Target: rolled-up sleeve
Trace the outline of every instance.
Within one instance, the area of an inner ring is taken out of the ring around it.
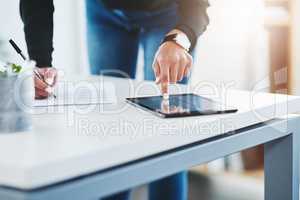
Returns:
[[[176,28],[182,31],[187,35],[190,40],[192,45],[191,48],[192,49],[194,48],[198,37],[205,31],[209,23],[209,18],[207,12],[207,8],[209,7],[209,3],[208,0],[180,0],[178,3],[178,7],[179,19]]]
[[[52,59],[53,45],[53,17],[54,9],[53,0],[20,0],[20,12],[21,18],[24,24],[24,29],[27,46],[29,57],[37,62],[37,66],[42,67],[51,66]]]

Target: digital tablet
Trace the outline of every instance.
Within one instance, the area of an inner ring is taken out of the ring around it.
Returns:
[[[235,108],[228,108],[220,103],[210,99],[194,94],[179,94],[175,95],[170,95],[168,100],[166,100],[161,96],[140,97],[136,98],[127,98],[126,101],[136,106],[151,112],[161,117],[167,118],[176,117],[182,117],[202,115],[206,115],[226,113],[231,113],[239,111]]]

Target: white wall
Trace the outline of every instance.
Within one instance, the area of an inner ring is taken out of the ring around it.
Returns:
[[[81,16],[81,12],[79,12],[85,8],[79,9],[78,4],[79,0],[73,1],[75,0],[54,0],[55,9],[54,16],[54,38],[53,43],[54,47],[53,58],[53,65],[58,68],[63,69],[67,73],[72,73],[80,71],[81,59],[81,34],[79,26],[80,22],[79,17]]]
[[[83,50],[82,41],[83,41],[79,24],[82,24],[83,12],[84,8],[79,6],[83,1],[66,0],[62,1],[58,0],[54,0],[55,8],[54,21],[55,25],[54,32],[54,37],[53,41],[54,43],[53,64],[57,67],[66,71],[66,73],[71,73],[78,72],[82,66],[81,51]],[[6,41],[5,47],[6,47],[5,51],[9,54],[0,60],[19,61],[20,59],[9,45],[8,42],[9,38],[13,38],[25,52],[26,48],[23,30],[23,25],[19,16],[19,1],[15,0],[14,1],[0,0],[0,40]],[[7,21],[9,18],[9,24]]]
[[[210,0],[211,7],[209,8],[210,22],[208,29],[199,41],[198,50],[198,58],[194,67],[194,71],[193,82],[204,80],[217,83],[234,81],[237,88],[251,89],[256,83],[263,79],[267,78],[268,74],[268,68],[267,35],[264,30],[263,25],[263,1],[259,0],[228,0],[224,1],[220,0]]]
[[[1,50],[2,54],[1,55],[5,54],[5,58],[4,56],[0,57],[0,59],[7,60],[19,60],[12,48],[8,45],[8,41],[11,37],[12,38],[20,45],[25,52],[25,43],[23,35],[23,26],[20,19],[19,15],[19,11],[18,7],[19,1],[13,0],[15,1],[0,0],[0,40],[5,43],[4,44],[4,50],[1,46]]]

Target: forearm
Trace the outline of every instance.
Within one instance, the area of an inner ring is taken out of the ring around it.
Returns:
[[[37,66],[44,67],[51,66],[52,59],[53,45],[52,41],[53,37],[53,18],[54,6],[52,0],[20,0],[20,12],[22,20],[24,24],[25,40],[26,38],[27,47],[30,59],[37,61]]]
[[[207,26],[209,23],[209,19],[207,13],[207,9],[209,6],[208,0],[180,0],[178,6],[179,20],[175,28],[180,30],[186,34],[189,39],[191,43],[191,50],[193,49],[196,43],[198,37],[205,31]]]

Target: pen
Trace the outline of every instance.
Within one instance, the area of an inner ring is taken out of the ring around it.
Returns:
[[[19,47],[18,46],[11,38],[9,41],[9,42],[15,50],[23,59],[24,60],[26,60],[26,58]],[[51,87],[53,86],[50,85],[46,82],[45,81],[43,77],[36,71],[34,69],[34,73],[38,78],[40,80],[48,86]],[[53,97],[56,98],[56,95],[52,93]]]
[[[23,54],[21,50],[11,38],[9,41],[9,42],[15,50],[23,59],[24,60],[26,60],[26,58]]]

